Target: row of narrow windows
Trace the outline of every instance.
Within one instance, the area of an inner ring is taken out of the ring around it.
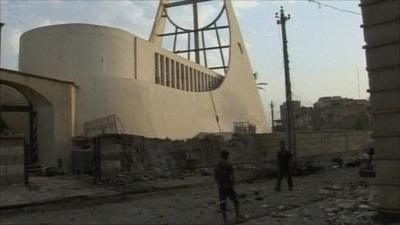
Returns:
[[[222,78],[215,77],[203,72],[197,70],[172,59],[163,55],[156,53],[155,56],[155,83],[161,85],[182,90],[192,92],[203,92],[212,90],[217,88],[221,82]]]

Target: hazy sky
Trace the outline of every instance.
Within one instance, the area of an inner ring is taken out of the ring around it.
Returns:
[[[295,100],[301,100],[304,105],[312,105],[319,97],[339,95],[350,98],[367,98],[368,80],[366,70],[365,53],[361,46],[365,45],[361,28],[362,20],[361,16],[337,10],[305,0],[296,1],[292,0],[281,1],[264,0],[260,1],[240,0],[233,0],[235,8],[253,68],[259,75],[259,82],[267,82],[266,91],[260,91],[269,121],[270,112],[269,105],[272,99],[277,106],[285,100],[281,33],[280,28],[276,23],[275,12],[279,11],[281,4],[292,17],[287,24],[288,39],[293,92]],[[0,0],[0,21],[6,24],[3,28],[2,41],[2,58],[1,67],[16,69],[18,64],[19,38],[22,33],[33,28],[52,24],[71,23],[89,23],[117,27],[128,31],[147,39],[150,32],[158,4],[157,0],[123,1],[111,0],[107,1],[81,0],[66,1],[56,0],[52,1],[48,0]],[[328,0],[316,1],[336,7],[360,13],[359,1],[344,0],[338,1]]]

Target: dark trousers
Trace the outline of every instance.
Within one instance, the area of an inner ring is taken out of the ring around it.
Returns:
[[[231,201],[233,201],[236,206],[237,204],[238,206],[239,202],[237,198],[236,193],[233,187],[233,186],[231,187],[219,187],[219,194],[220,206],[222,210],[226,210],[226,201],[228,197]]]
[[[293,188],[293,183],[289,167],[289,166],[284,165],[286,166],[279,166],[279,172],[277,182],[276,188],[279,190],[281,185],[282,178],[285,176],[287,177],[287,182],[290,190],[291,189]]]

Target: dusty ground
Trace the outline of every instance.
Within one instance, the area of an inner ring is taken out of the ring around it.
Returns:
[[[308,176],[294,178],[295,186],[294,191],[287,191],[285,182],[281,192],[272,191],[276,180],[270,179],[259,180],[251,183],[245,182],[237,184],[236,188],[240,197],[241,207],[241,214],[246,220],[245,225],[256,224],[288,224],[292,225],[303,224],[356,224],[361,225],[382,224],[378,222],[372,222],[371,218],[376,214],[374,201],[376,195],[373,178],[361,178],[358,174],[359,168],[342,168],[334,169],[329,167],[326,171]],[[221,224],[221,216],[218,211],[216,185],[205,181],[204,184],[169,190],[163,190],[142,194],[132,194],[120,196],[111,196],[89,200],[81,199],[70,200],[67,202],[50,205],[0,211],[0,224],[39,224],[43,225],[58,224],[158,224]],[[229,210],[230,224],[233,224],[233,210]],[[210,182],[213,177],[209,177]]]

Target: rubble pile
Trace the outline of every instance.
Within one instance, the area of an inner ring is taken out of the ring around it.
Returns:
[[[359,173],[361,177],[375,177],[376,175],[374,168],[374,166],[372,165],[368,165],[364,167],[362,167],[359,171]]]
[[[325,167],[318,164],[320,164],[319,162],[314,160],[315,161],[310,161],[300,162],[292,166],[292,174],[295,176],[305,176],[316,173],[325,171]]]
[[[270,163],[264,163],[262,164],[254,164],[236,165],[235,168],[236,171],[247,171],[248,175],[247,181],[251,181],[260,179],[273,178],[278,177],[278,169],[276,164]],[[309,161],[297,162],[291,166],[291,172],[293,176],[304,176],[325,171],[325,167],[319,162],[314,160],[315,161]]]
[[[245,172],[247,174],[247,178],[244,180],[251,181],[260,179],[264,179],[270,177],[275,177],[279,174],[278,173],[276,166],[270,163],[265,163],[261,164],[244,164],[234,165],[235,171]]]
[[[102,182],[111,185],[124,185],[132,183],[140,183],[162,179],[177,179],[184,180],[186,177],[199,175],[206,172],[183,170],[162,170],[158,168],[154,168],[152,169],[141,172],[131,173],[120,173],[115,176],[111,177],[102,178]]]
[[[345,165],[347,167],[360,167],[362,163],[362,160],[357,158],[355,159],[353,159],[346,162]]]
[[[375,196],[371,195],[368,188],[368,184],[364,183],[359,183],[357,184],[333,185],[317,192],[329,201],[328,205],[320,206],[320,209],[324,211],[324,217],[327,223],[333,225],[362,225],[375,224],[372,219],[377,215],[376,206],[378,205],[372,202],[372,200]]]
[[[331,159],[331,162],[335,164],[332,165],[334,168],[335,166],[340,167],[342,167],[344,162],[343,163],[343,159],[340,157],[335,157]]]

